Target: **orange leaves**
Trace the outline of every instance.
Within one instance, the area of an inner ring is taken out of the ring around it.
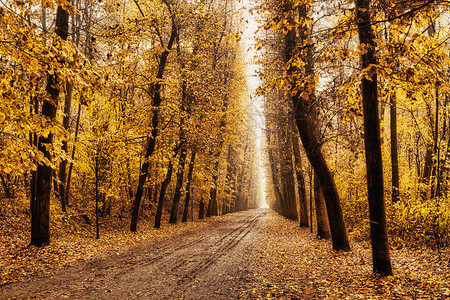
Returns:
[[[373,80],[373,76],[377,74],[378,72],[377,70],[378,66],[372,64],[370,65],[364,69],[359,73],[359,79],[361,79],[363,78],[367,80],[372,81]]]

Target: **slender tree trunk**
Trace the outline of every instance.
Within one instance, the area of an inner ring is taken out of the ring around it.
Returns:
[[[74,139],[71,156],[71,160],[67,177],[67,181],[65,191],[65,202],[68,207],[69,204],[70,186],[73,167],[73,163],[75,155],[76,148],[76,144],[78,139],[79,127],[81,114],[81,110],[82,106],[80,102],[78,106],[78,111],[76,123],[75,128],[75,134]]]
[[[31,171],[30,193],[30,211],[32,211],[34,203],[36,197],[37,179],[37,171]],[[32,102],[32,106],[35,106],[31,108],[32,112],[34,111],[35,115],[39,113],[39,101],[37,97],[34,97]],[[30,134],[30,144],[31,144],[37,148],[38,142],[38,138],[36,133],[32,133],[34,134]]]
[[[218,171],[220,155],[220,151],[219,153],[216,157],[213,170],[214,174],[212,180],[213,178],[213,186],[210,190],[210,200],[208,206],[207,213],[207,217],[213,216],[217,216],[218,215],[217,204],[217,189]],[[220,148],[221,148],[223,141],[223,139],[220,144]]]
[[[228,148],[227,161],[227,173],[225,179],[226,177],[226,185],[228,193],[229,196],[226,195],[223,199],[222,214],[226,214],[230,212],[232,200],[232,196],[234,192],[235,188],[235,186],[233,186],[233,172],[234,168],[233,157],[233,151],[231,147],[231,145],[230,144]]]
[[[52,167],[44,164],[38,164],[36,179],[37,177],[35,198],[32,202],[31,213],[31,245],[40,246],[46,245],[50,243],[50,230],[49,226],[50,218],[50,201],[52,186]],[[43,101],[42,115],[55,122],[61,83],[56,74],[48,75],[46,90],[50,98]],[[56,33],[62,40],[66,40],[68,35],[68,21],[69,13],[58,5],[56,17]],[[50,148],[53,142],[53,134],[51,133],[46,137],[40,136],[38,140],[38,150],[44,154],[44,157],[51,160]]]
[[[310,167],[309,178],[309,192],[310,202],[309,200],[310,222],[310,232],[313,233],[313,171],[312,167]]]
[[[189,163],[189,167],[186,185],[186,191],[184,209],[183,215],[182,222],[187,222],[189,210],[189,205],[191,194],[191,184],[193,175],[194,165],[195,165],[196,151],[194,150],[191,155],[191,159]]]
[[[170,183],[173,171],[173,167],[172,162],[170,160],[167,173],[165,178],[161,185],[161,189],[160,191],[159,198],[156,215],[155,218],[155,223],[154,228],[160,228],[163,208],[165,195],[167,188]]]
[[[390,114],[391,150],[392,180],[392,202],[395,203],[399,201],[399,171],[398,152],[397,129],[397,107],[395,93],[392,94],[390,101]]]
[[[295,162],[295,168],[297,180],[297,188],[299,200],[300,212],[300,227],[309,227],[308,219],[308,215],[307,202],[306,193],[305,180],[303,174],[302,164],[299,146],[299,139],[298,135],[294,134],[293,146],[293,150]]]
[[[61,204],[62,211],[66,213],[66,208],[67,204],[66,200],[67,198],[65,195],[66,190],[65,190],[67,174],[66,173],[67,160],[63,159],[60,164],[59,177],[60,182],[59,185],[59,192]],[[66,83],[66,90],[64,110],[63,127],[67,132],[70,128],[70,117],[72,97],[73,85],[72,83]],[[62,150],[64,153],[68,153],[68,143],[65,139],[62,143]]]
[[[101,149],[97,148],[95,159],[95,205],[96,225],[96,239],[100,239],[99,230],[99,196],[100,198],[99,191],[99,167],[100,169],[99,162],[100,157],[99,154],[100,150]]]
[[[435,98],[435,122],[434,135],[433,158],[432,179],[430,189],[431,194],[431,198],[436,198],[438,191],[438,180],[440,156],[439,139],[439,102],[439,87],[436,83]]]
[[[186,162],[187,150],[185,144],[184,142],[181,151],[179,162],[179,168],[180,168],[177,173],[177,178],[175,192],[170,216],[169,223],[177,223],[178,209],[179,204],[181,196],[181,191],[183,183],[184,172],[185,162]]]
[[[375,57],[375,50],[374,33],[371,25],[370,8],[370,0],[355,0],[356,12],[356,18],[360,43],[366,47],[367,51],[361,55],[361,59],[363,72],[370,72],[366,76],[362,76],[362,90],[364,121],[364,136],[367,172],[368,194],[370,221],[370,227],[372,246],[373,268],[374,272],[384,276],[392,275],[392,269],[390,259],[387,230],[386,219],[384,196],[382,159],[380,139],[380,123],[378,112],[377,77],[376,70],[370,70],[372,65],[377,65],[377,61]],[[370,76],[370,79],[365,77]]]
[[[443,189],[441,186],[444,181],[445,183],[445,178],[444,174],[447,170],[446,166],[450,155],[450,135],[448,132],[448,104],[449,98],[447,95],[445,98],[443,110],[444,113],[443,118],[442,135],[441,139],[445,142],[446,147],[444,147],[445,151],[442,160],[439,158],[438,161],[438,167],[436,179],[437,184],[436,185],[435,197],[442,196]],[[440,157],[440,153],[439,153],[438,157]]]
[[[169,54],[175,40],[177,33],[176,23],[172,22],[172,26],[171,35],[165,51],[162,52],[160,59],[156,78],[158,82],[149,87],[154,93],[153,100],[153,107],[156,108],[152,117],[151,126],[151,135],[149,136],[144,157],[144,162],[141,167],[136,194],[133,203],[130,229],[133,233],[136,231],[139,209],[140,203],[142,198],[144,185],[148,176],[149,162],[149,157],[153,154],[155,147],[159,124],[159,116],[158,109],[162,101],[161,94],[161,83]]]

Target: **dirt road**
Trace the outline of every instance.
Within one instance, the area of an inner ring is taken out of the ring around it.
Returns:
[[[450,299],[450,253],[424,249],[401,249],[391,251],[395,276],[381,278],[372,274],[371,253],[368,243],[352,243],[352,252],[333,252],[329,241],[316,239],[307,229],[300,229],[297,222],[288,220],[269,210],[259,209],[223,216],[199,223],[195,228],[172,234],[113,255],[68,268],[50,278],[38,278],[25,282],[18,282],[0,287],[0,300],[11,298],[17,299],[187,299],[384,299]],[[181,228],[178,224],[173,230]]]
[[[206,225],[196,230],[192,230],[161,240],[141,245],[124,252],[70,268],[52,278],[39,278],[27,282],[11,284],[0,288],[0,299],[16,298],[63,299],[203,299],[223,299],[238,298],[249,289],[252,276],[251,256],[255,254],[255,246],[253,242],[258,235],[267,210],[260,209],[237,214]]]

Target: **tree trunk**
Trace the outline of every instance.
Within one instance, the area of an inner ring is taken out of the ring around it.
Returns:
[[[430,188],[431,198],[436,198],[438,193],[438,187],[439,185],[438,178],[440,163],[440,158],[439,135],[439,97],[439,87],[437,83],[435,89],[435,122],[434,135],[433,158],[433,162],[432,179]]]
[[[286,141],[285,143],[281,142],[282,154],[282,163],[281,176],[283,184],[283,188],[284,198],[286,205],[283,215],[287,218],[291,220],[297,221],[298,219],[296,197],[295,192],[294,169],[292,155],[292,137],[287,128],[282,130],[282,134],[281,141]]]
[[[200,202],[199,207],[199,219],[204,219],[205,205],[204,201],[203,203],[203,198]]]
[[[377,65],[377,61],[375,57],[375,50],[374,33],[371,25],[370,8],[370,0],[355,0],[356,12],[356,19],[358,27],[358,32],[361,45],[365,45],[367,51],[361,55],[361,60],[363,72],[368,72],[367,76],[362,76],[362,90],[364,121],[364,136],[366,160],[369,208],[370,220],[370,227],[372,246],[373,268],[374,272],[384,276],[392,275],[392,270],[390,259],[387,230],[384,196],[382,159],[380,139],[380,123],[378,112],[377,77],[376,70],[370,70],[372,65]],[[370,76],[370,79],[365,77]]]
[[[395,93],[392,93],[390,101],[390,120],[391,150],[392,180],[392,202],[395,203],[399,201],[399,173],[398,152],[397,129],[397,113],[396,100]]]
[[[154,228],[158,228],[159,229],[161,224],[161,220],[164,202],[165,195],[167,188],[170,183],[173,171],[173,167],[172,162],[170,160],[167,173],[165,178],[161,185],[161,189],[160,191],[159,198],[156,215],[155,218],[155,223]]]
[[[273,208],[277,213],[282,214],[283,208],[283,196],[280,190],[280,185],[278,177],[276,163],[274,158],[273,151],[274,150],[270,149],[268,151],[270,170],[275,197],[275,204]]]
[[[96,239],[100,239],[99,232],[99,196],[100,198],[99,191],[99,186],[100,182],[99,178],[100,166],[99,164],[100,154],[99,154],[101,150],[98,148],[101,146],[97,146],[96,154],[95,159],[95,206],[96,226]]]
[[[148,88],[153,92],[153,106],[155,109],[152,119],[151,126],[151,135],[149,136],[144,157],[144,162],[141,167],[137,189],[133,204],[130,229],[133,233],[136,231],[139,209],[140,203],[142,198],[144,185],[148,176],[149,162],[149,158],[153,153],[155,148],[158,131],[159,121],[159,116],[158,109],[162,101],[161,94],[161,83],[166,65],[168,56],[175,40],[177,33],[177,29],[174,22],[172,22],[172,27],[170,39],[165,49],[162,53],[159,62],[158,70],[156,78],[157,82]]]
[[[32,211],[36,195],[37,181],[37,173],[36,169],[34,172],[32,169],[31,173],[30,192],[30,211]],[[33,99],[31,103],[31,112],[33,112],[36,114],[40,113],[39,112],[39,101],[38,97],[33,97]],[[34,134],[30,134],[30,144],[36,147],[37,149],[38,142],[38,138],[36,133],[32,133]]]
[[[184,209],[183,215],[182,222],[187,222],[188,215],[189,211],[189,205],[191,194],[191,184],[193,175],[194,165],[195,165],[196,151],[194,150],[191,155],[191,160],[190,160],[188,173],[186,185],[186,191]]]
[[[65,193],[66,180],[67,176],[66,172],[67,160],[63,159],[60,164],[59,177],[60,182],[59,185],[59,192],[61,204],[62,211],[66,213],[66,207],[67,205]],[[70,127],[70,117],[72,97],[73,85],[72,83],[66,83],[66,93],[65,98],[64,111],[63,126],[66,131],[69,131]],[[62,143],[62,150],[64,153],[68,153],[68,141],[65,139]]]
[[[69,204],[69,197],[70,191],[71,175],[72,175],[74,156],[75,158],[76,145],[78,138],[80,120],[81,114],[81,110],[82,106],[80,102],[78,106],[78,111],[76,123],[75,128],[75,133],[73,145],[72,149],[71,160],[67,177],[67,181],[65,191],[65,202],[68,207]]]
[[[214,155],[215,159],[213,171],[213,186],[210,190],[210,199],[207,212],[207,217],[214,216],[218,216],[217,197],[217,189],[218,173],[220,158],[224,141],[223,132],[223,128],[225,128],[226,124],[225,120],[227,107],[227,102],[225,99],[224,109],[223,107],[224,116],[220,123],[219,128],[219,139],[218,152]]]
[[[50,201],[52,186],[52,167],[42,163],[37,166],[35,199],[32,201],[31,212],[31,245],[39,246],[48,245],[50,242],[50,230],[49,226],[50,218]],[[48,75],[46,91],[51,99],[44,100],[42,107],[42,116],[47,117],[51,120],[55,121],[60,90],[61,83],[56,75]],[[68,35],[68,12],[64,10],[62,6],[58,6],[56,16],[56,33],[62,40],[66,40]],[[51,155],[48,147],[51,147],[53,140],[53,134],[51,133],[46,137],[40,136],[38,140],[38,150],[44,154],[44,157],[51,161]]]
[[[187,150],[185,144],[184,142],[181,151],[179,162],[179,169],[177,172],[177,178],[176,185],[172,207],[170,216],[169,223],[177,223],[178,209],[179,204],[181,196],[181,191],[183,183],[184,172],[185,162],[186,162]]]
[[[294,114],[298,129],[305,151],[310,162],[321,185],[326,204],[332,238],[333,249],[337,251],[341,250],[349,252],[350,248],[340,203],[339,195],[331,172],[320,149],[321,146],[316,137],[316,126],[314,123],[314,113],[311,108],[315,101],[313,58],[312,46],[308,45],[308,28],[301,28],[300,39],[307,47],[305,72],[312,86],[308,87],[310,91],[308,100],[303,99],[298,92],[293,92],[292,98],[294,110]],[[285,60],[287,64],[291,60],[296,44],[296,36],[294,28],[285,35]],[[300,16],[306,19],[307,15],[307,9],[306,5],[299,6]],[[292,74],[297,71],[295,67],[291,65],[288,69],[288,74]]]
[[[231,145],[228,146],[227,163],[227,173],[225,177],[226,179],[226,188],[228,192],[223,199],[222,214],[226,214],[230,212],[231,207],[233,199],[233,195],[236,187],[234,186],[235,181],[233,180],[235,167],[234,164],[233,157],[234,159],[233,153],[233,149],[232,151]]]
[[[317,176],[314,176],[314,196],[316,211],[317,234],[317,238],[322,239],[330,239],[331,235],[329,225],[327,221],[328,219],[325,202]]]
[[[300,227],[309,227],[308,218],[307,200],[306,196],[306,192],[305,181],[303,173],[302,164],[299,146],[299,138],[297,134],[294,134],[293,146],[293,150],[295,162],[295,168],[297,180],[297,188],[299,200],[300,216]]]
[[[313,177],[313,171],[312,167],[310,167],[309,176],[309,195],[310,199],[309,203],[309,207],[310,217],[309,215],[310,221],[310,232],[313,233]]]
[[[218,170],[219,165],[220,153],[222,151],[219,151],[218,155],[216,155],[216,160],[214,164],[214,168],[213,170],[214,174],[212,180],[213,178],[213,186],[210,190],[210,200],[208,204],[208,207],[206,216],[208,217],[212,216],[216,216],[218,215],[217,204],[217,190]],[[224,140],[221,140],[220,146],[220,150],[221,148],[223,141]]]

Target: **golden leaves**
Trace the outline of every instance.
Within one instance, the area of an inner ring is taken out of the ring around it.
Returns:
[[[374,76],[378,73],[377,68],[378,70],[378,66],[373,64],[370,64],[369,66],[362,70],[359,74],[359,79],[361,79],[363,78],[369,81],[372,81]]]

